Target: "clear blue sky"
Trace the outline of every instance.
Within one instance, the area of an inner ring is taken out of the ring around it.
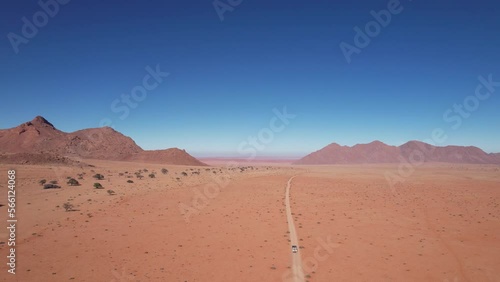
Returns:
[[[72,0],[58,11],[26,44],[20,43],[16,54],[7,35],[12,32],[22,37],[23,16],[30,21],[41,8],[36,1],[10,1],[2,3],[0,11],[0,94],[0,127],[8,129],[41,114],[63,131],[99,126],[101,120],[108,119],[115,129],[131,137],[145,149],[180,147],[197,156],[238,155],[237,149],[240,144],[270,125],[274,109],[287,106],[288,112],[297,115],[282,132],[275,133],[274,138],[258,155],[303,155],[333,142],[348,146],[378,140],[393,145],[399,145],[409,140],[424,140],[430,137],[433,129],[440,126],[449,137],[443,144],[475,145],[489,152],[500,152],[500,86],[458,125],[456,120],[446,122],[442,115],[455,104],[462,104],[467,96],[475,94],[479,75],[492,75],[494,81],[500,81],[500,1],[401,1],[402,12],[393,15],[389,24],[348,63],[339,46],[342,41],[354,46],[355,26],[363,28],[374,18],[369,11],[387,9],[388,1],[243,1],[221,21],[211,1],[90,1]],[[159,64],[161,71],[171,73],[136,106],[124,120],[120,119],[122,112],[112,111],[112,102],[141,84],[148,66],[154,67]],[[449,118],[459,115],[453,112]]]

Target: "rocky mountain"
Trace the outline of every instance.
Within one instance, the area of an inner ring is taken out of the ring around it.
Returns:
[[[184,150],[176,148],[169,148],[171,149],[159,150],[155,150],[143,151],[142,153],[138,154],[131,155],[127,160],[139,162],[154,163],[161,163],[179,165],[202,166],[206,166],[206,164],[202,162],[190,155]]]
[[[455,163],[490,164],[500,164],[500,154],[489,154],[476,147],[468,146],[470,147],[454,146],[439,147],[418,141],[410,141],[398,147],[385,144],[379,141],[375,141],[368,144],[359,144],[351,147],[347,146],[341,146],[335,143],[329,145],[318,151],[312,153],[295,162],[295,164],[313,165],[334,164],[353,164],[376,163],[399,163],[401,159],[408,160],[412,159],[416,161],[434,162]]]
[[[182,165],[200,166],[204,164],[184,151],[177,149],[171,149],[155,151],[145,151],[135,143],[132,139],[109,127],[85,129],[69,133],[64,132],[57,129],[43,117],[38,116],[31,121],[9,129],[0,130],[0,154],[4,156],[0,160],[18,160],[15,162],[24,162],[18,158],[28,158],[24,163],[29,163],[29,158],[38,160],[36,164],[45,159],[56,160],[63,158],[99,159],[104,160],[137,161]],[[52,157],[41,157],[36,155],[43,155]]]

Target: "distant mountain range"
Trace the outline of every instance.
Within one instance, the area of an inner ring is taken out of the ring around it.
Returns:
[[[470,146],[466,147],[460,146],[453,146],[439,147],[418,141],[410,141],[398,147],[385,144],[379,141],[375,141],[368,144],[359,144],[351,147],[347,146],[341,146],[335,143],[329,145],[298,160],[294,164],[309,165],[342,164],[398,163],[404,160],[411,160],[427,162],[459,163],[478,164],[500,164],[500,153],[487,153],[476,147]]]
[[[158,163],[178,165],[201,166],[207,165],[190,155],[184,150],[173,148],[164,150],[148,151],[142,149],[130,138],[109,127],[85,129],[70,133],[63,132],[57,129],[43,117],[37,116],[31,121],[10,129],[0,130],[0,161],[15,163],[26,163],[55,162],[59,161],[66,164],[71,163],[71,158],[94,159],[124,161],[138,161],[152,163]]]

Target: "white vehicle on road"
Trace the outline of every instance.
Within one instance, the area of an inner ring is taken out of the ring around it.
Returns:
[[[293,253],[297,253],[298,251],[298,247],[295,245],[292,246],[292,251]]]

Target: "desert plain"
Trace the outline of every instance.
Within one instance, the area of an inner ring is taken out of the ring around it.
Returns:
[[[391,187],[385,176],[386,172],[397,171],[397,164],[305,166],[282,163],[257,164],[232,162],[231,166],[208,162],[209,166],[183,166],[96,160],[85,160],[92,167],[35,165],[0,165],[0,189],[7,191],[7,170],[15,169],[17,178],[17,216],[16,275],[7,274],[7,228],[0,228],[1,281],[302,281],[291,276],[292,256],[300,254],[306,281],[500,281],[500,167],[496,165],[431,163],[420,166],[400,183]],[[299,242],[300,253],[292,254],[285,205],[285,193],[288,180],[294,176],[290,188],[290,203]],[[0,197],[2,225],[7,226],[7,196]],[[38,182],[42,179],[57,181],[61,189],[44,189]],[[68,186],[66,180],[79,177],[80,186]],[[92,176],[98,173],[104,176],[104,180],[95,180]],[[103,189],[94,189],[94,182],[102,183]],[[64,209],[64,202],[73,205],[69,212]],[[134,173],[139,171],[145,176],[139,180]]]

